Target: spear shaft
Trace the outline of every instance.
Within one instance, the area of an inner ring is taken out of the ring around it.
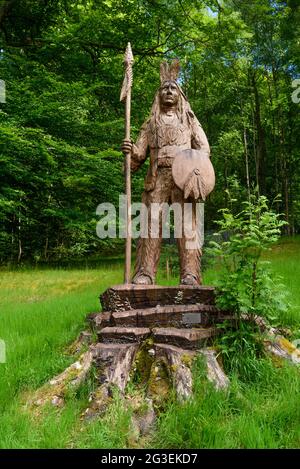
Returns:
[[[125,190],[127,203],[126,208],[126,216],[127,220],[125,255],[125,262],[124,283],[126,284],[130,283],[131,263],[131,245],[132,247],[131,236],[132,236],[131,229],[131,155],[129,151],[125,157]],[[131,90],[129,90],[126,100],[125,115],[125,138],[130,140],[130,124],[131,102]]]
[[[126,204],[126,234],[125,257],[124,284],[130,284],[131,264],[131,240],[132,236],[131,229],[131,153],[127,152],[125,155],[125,182]],[[128,43],[125,53],[124,59],[125,75],[120,98],[121,102],[125,100],[125,140],[130,141],[130,129],[131,107],[131,97],[132,75],[132,71],[133,57],[130,43]]]

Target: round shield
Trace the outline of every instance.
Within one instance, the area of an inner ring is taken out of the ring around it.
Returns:
[[[175,184],[186,193],[188,184],[192,185],[196,183],[200,188],[200,194],[203,201],[211,192],[215,185],[215,172],[209,157],[206,151],[202,150],[187,149],[185,150],[179,150],[174,159],[172,166],[172,173]]]

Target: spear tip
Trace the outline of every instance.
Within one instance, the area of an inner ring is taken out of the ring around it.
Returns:
[[[124,63],[127,64],[132,64],[134,61],[134,59],[132,51],[130,42],[128,42],[125,53],[124,59]]]

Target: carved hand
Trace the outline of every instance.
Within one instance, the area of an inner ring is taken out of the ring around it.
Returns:
[[[132,151],[133,143],[130,141],[125,139],[122,144],[121,147],[122,152],[125,154],[131,153]]]

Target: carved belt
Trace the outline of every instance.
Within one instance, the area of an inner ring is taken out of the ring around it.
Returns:
[[[160,157],[162,158],[158,158],[158,167],[167,167],[171,168],[173,163],[174,159],[173,157]]]
[[[185,145],[174,145],[176,146],[171,145],[167,145],[159,149],[157,157],[157,166],[160,167],[166,167],[171,168],[175,157],[178,150],[181,149],[185,149],[188,147]]]

